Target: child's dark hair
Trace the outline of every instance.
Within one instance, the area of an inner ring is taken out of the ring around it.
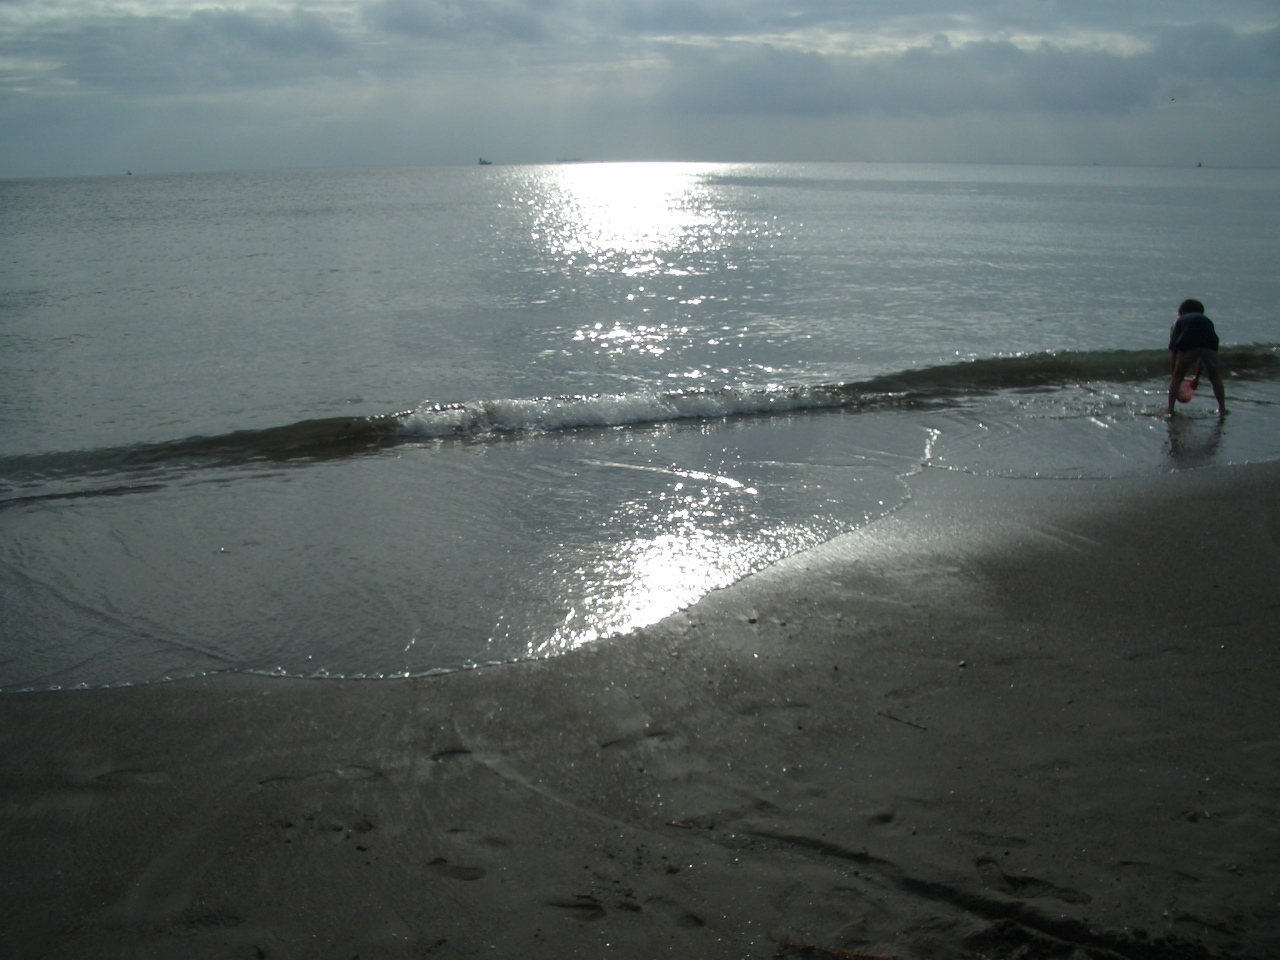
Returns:
[[[1203,314],[1205,310],[1203,303],[1196,299],[1187,299],[1182,302],[1177,310],[1180,316],[1187,313],[1199,313]]]

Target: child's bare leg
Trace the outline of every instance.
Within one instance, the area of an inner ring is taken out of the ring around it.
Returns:
[[[1176,363],[1173,369],[1171,379],[1168,395],[1167,416],[1175,416],[1176,404],[1179,387],[1185,378],[1187,370],[1186,364]]]
[[[1215,398],[1218,406],[1219,416],[1225,416],[1228,412],[1226,408],[1224,387],[1220,376],[1217,370],[1210,370],[1208,374]]]

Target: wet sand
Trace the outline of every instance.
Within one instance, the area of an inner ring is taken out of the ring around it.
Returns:
[[[131,689],[0,695],[0,914],[7,957],[161,957],[165,958],[598,957],[1194,958],[1280,956],[1280,468],[1256,465],[1129,481],[1016,481],[925,471],[905,508],[853,535],[776,566],[646,631],[553,660],[409,681],[307,681],[229,676]]]

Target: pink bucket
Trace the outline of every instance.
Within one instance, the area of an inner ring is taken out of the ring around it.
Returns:
[[[1177,397],[1178,402],[1183,403],[1188,403],[1193,399],[1198,380],[1198,376],[1190,380],[1183,380],[1179,385]]]

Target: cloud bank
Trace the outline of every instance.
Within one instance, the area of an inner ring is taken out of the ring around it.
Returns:
[[[1280,166],[1280,14],[1271,2],[1155,0],[985,0],[791,0],[317,0],[204,3],[0,0],[0,176],[283,166],[471,162],[480,154],[504,162],[541,162],[568,155],[599,159],[775,160],[904,160],[1065,163],[1215,163],[1240,166]]]

